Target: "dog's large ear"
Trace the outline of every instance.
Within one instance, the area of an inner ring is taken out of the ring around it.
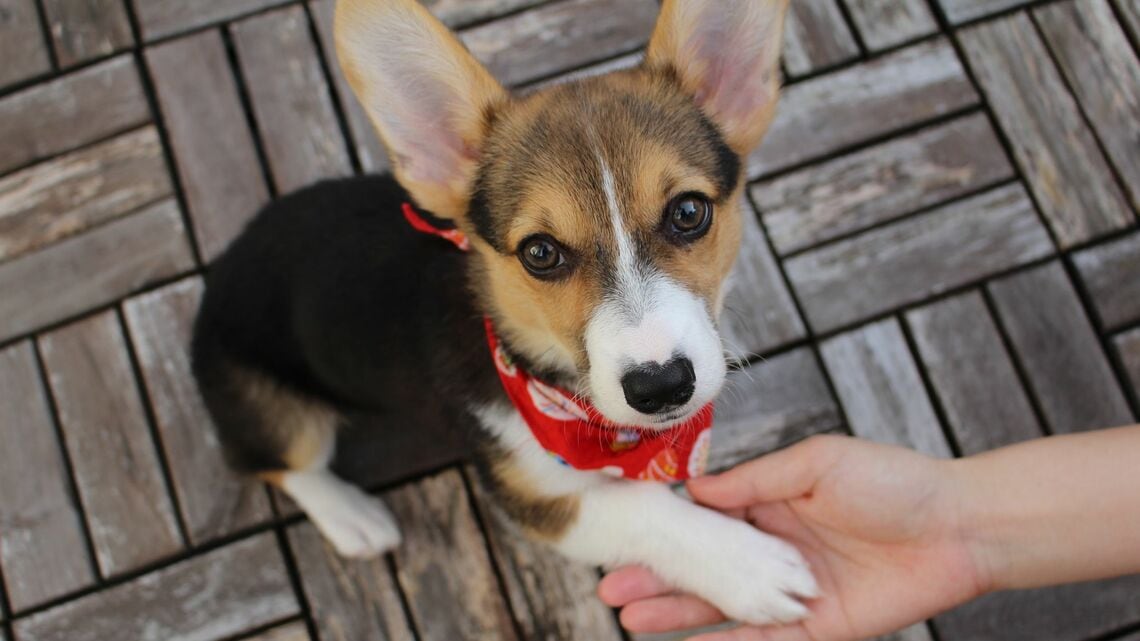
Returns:
[[[706,114],[722,131],[729,145],[738,153],[746,155],[758,144],[775,114],[780,82],[779,71],[783,29],[788,0],[664,0],[660,17],[648,48],[646,62],[650,67],[674,72],[684,90],[691,95]]]
[[[491,109],[508,98],[506,92],[443,24],[415,0],[339,0],[335,21],[335,38],[339,60],[347,79],[373,122],[391,157],[394,173],[419,205],[444,218],[459,218],[465,213]]]

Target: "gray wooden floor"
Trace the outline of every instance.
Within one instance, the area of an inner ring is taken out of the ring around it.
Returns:
[[[404,522],[408,542],[392,559],[348,564],[331,555],[312,527],[264,489],[239,485],[224,471],[188,372],[185,347],[205,268],[262,202],[321,178],[383,169],[386,161],[331,59],[331,0],[0,0],[0,608],[0,639],[11,641],[329,641],[519,639],[607,641],[623,638],[612,613],[594,600],[595,570],[570,566],[507,533],[454,445],[426,450],[412,443],[342,464],[387,497]],[[748,161],[752,217],[726,324],[734,345],[752,356],[747,373],[736,375],[718,421],[714,458],[721,467],[819,432],[849,432],[947,457],[971,454],[1023,439],[1134,422],[1140,390],[1140,0],[793,0],[785,67],[789,82],[779,116],[764,146]],[[635,64],[657,9],[656,0],[430,0],[430,4],[504,81],[524,87],[573,73]],[[901,634],[907,641],[1099,641],[1140,639],[1140,577],[1051,590],[995,595]]]

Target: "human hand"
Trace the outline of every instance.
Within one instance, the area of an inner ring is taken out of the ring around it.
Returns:
[[[990,581],[959,522],[962,513],[956,481],[947,463],[906,450],[843,437],[816,437],[788,449],[742,465],[722,475],[691,481],[687,487],[697,502],[730,513],[797,546],[811,564],[823,596],[809,603],[811,617],[799,624],[777,627],[745,627],[699,636],[700,641],[853,641],[895,631],[985,593]],[[677,593],[646,570],[627,566],[607,576],[599,586],[599,595],[609,605],[622,608],[621,621],[630,631],[650,633],[689,629],[724,622],[724,615],[696,597]]]

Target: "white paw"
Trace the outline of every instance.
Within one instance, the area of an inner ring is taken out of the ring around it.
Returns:
[[[806,617],[809,611],[801,600],[819,596],[818,587],[807,563],[799,552],[789,544],[738,522],[731,525],[739,527],[724,528],[725,539],[708,542],[709,554],[698,562],[704,564],[696,593],[710,602],[732,620],[757,625],[792,623]]]
[[[342,556],[353,558],[369,558],[381,555],[395,548],[402,540],[394,517],[382,501],[324,471],[293,473],[286,477],[283,487],[306,513],[317,528]]]

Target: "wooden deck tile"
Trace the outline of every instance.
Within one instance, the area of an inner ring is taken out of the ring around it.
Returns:
[[[794,257],[786,262],[787,272],[808,319],[817,332],[824,332],[905,305],[1050,254],[1053,247],[1023,188],[1017,184],[999,188],[936,210]]]
[[[851,430],[858,436],[876,441],[913,448],[930,456],[951,457],[951,451],[927,395],[916,364],[897,319],[891,318],[836,337],[821,344],[821,353],[847,415]]]
[[[322,179],[350,175],[352,170],[340,127],[312,37],[306,13],[302,6],[292,6],[242,21],[232,27],[235,43],[274,180],[279,193],[287,193]]]
[[[1055,55],[1061,70],[1076,96],[1129,193],[1133,207],[1140,211],[1140,138],[1140,63],[1113,11],[1107,0],[1070,1],[1044,7],[1034,12],[1049,47]]]
[[[845,21],[836,0],[800,0],[790,4],[785,27],[784,64],[789,74],[795,76],[802,75],[839,64],[859,56],[860,50]]]
[[[959,24],[1027,4],[1032,0],[938,0],[949,21],[955,24]]]
[[[144,382],[154,411],[156,425],[166,452],[172,483],[192,545],[197,545],[267,521],[272,517],[265,491],[259,483],[237,477],[226,465],[210,417],[198,392],[190,367],[189,346],[193,323],[203,291],[202,281],[196,277],[126,301],[124,311]]]
[[[1074,100],[1068,92],[1057,69],[1050,63],[1049,54],[1026,14],[1019,14],[1008,18],[992,21],[963,31],[959,36],[979,83],[987,95],[995,115],[1010,141],[1015,155],[1038,202],[1064,249],[1132,224],[1135,220],[1092,133],[1086,125]]]
[[[1064,270],[1059,264],[1053,263],[989,284],[999,314],[1051,430],[1056,434],[1109,427],[1131,423],[1133,418],[1088,318]]]
[[[436,15],[439,19],[453,28],[474,22],[482,21],[541,4],[546,0],[420,0],[424,5]]]
[[[742,206],[744,221],[741,250],[731,278],[721,321],[723,339],[730,352],[742,357],[766,352],[805,337],[806,330],[751,206],[746,201]]]
[[[659,10],[656,0],[567,0],[542,6],[534,10],[483,25],[463,32],[462,39],[475,56],[484,63],[504,85],[523,84],[557,72],[571,69],[637,49],[647,42]]]
[[[0,524],[0,561],[11,607],[19,611],[88,586],[94,581],[94,568],[87,551],[81,515],[70,487],[61,445],[57,439],[46,393],[43,388],[31,343],[24,342],[0,351],[0,437],[6,445],[0,449]]]
[[[978,98],[952,48],[945,40],[939,39],[903,49],[870,62],[785,88],[776,118],[763,143],[748,161],[748,175],[754,178],[799,164],[821,156],[976,104]]]
[[[68,239],[42,251],[0,264],[0,341],[16,336],[108,303],[150,283],[187,271],[194,266],[176,201],[167,200],[143,211],[105,225],[86,234]]]
[[[563,83],[601,75],[611,72],[633,68],[642,62],[644,58],[644,51],[638,51],[595,64],[580,68],[558,76],[542,80],[522,88],[523,92]]]
[[[59,64],[64,67],[126,49],[134,44],[130,23],[123,0],[44,0],[43,5]]]
[[[108,641],[114,639],[137,641],[216,641],[299,614],[299,609],[275,537],[270,533],[230,545],[129,582],[79,599],[15,622],[15,631],[18,641]]]
[[[243,639],[243,641],[313,641],[304,622],[296,622],[296,623],[285,625],[254,636]],[[357,640],[354,636],[353,641]]]
[[[804,348],[774,357],[740,371],[731,373],[718,403],[710,455],[710,469],[717,471],[816,434],[841,429],[842,423],[837,405],[830,392],[818,363],[810,349]]]
[[[509,641],[517,638],[483,538],[472,511],[469,496],[458,471],[451,470],[386,494],[386,499],[396,514],[404,534],[404,544],[396,550],[397,578],[407,597],[420,641]]]
[[[1115,5],[1119,10],[1125,25],[1135,41],[1140,40],[1140,0],[1115,0]]]
[[[143,37],[147,41],[223,21],[248,13],[289,2],[289,0],[195,0],[188,2],[184,0],[133,0]]]
[[[1075,641],[1096,638],[1140,620],[1140,599],[1135,598],[1140,591],[1140,576],[1109,581],[1081,584],[1024,592],[1007,592],[992,594],[935,619],[935,626],[941,638],[956,641],[988,641],[994,639],[1005,641]]]
[[[154,127],[148,127],[34,166],[0,179],[0,261],[11,260],[103,224],[170,196],[172,187],[158,134]]]
[[[882,144],[754,186],[750,192],[779,253],[787,254],[854,232],[989,186],[1013,177],[1013,170],[985,116],[977,114]]]
[[[846,0],[853,19],[867,47],[872,50],[886,49],[937,32],[939,27],[925,0]]]
[[[1102,326],[1111,330],[1140,319],[1140,232],[1075,254],[1073,260],[1094,304]]]
[[[104,138],[133,129],[149,122],[151,115],[135,64],[131,57],[123,55],[0,99],[0,174],[43,158],[78,148]]]
[[[36,8],[35,0],[4,0],[0,7],[0,59],[5,62],[0,67],[0,87],[5,86],[50,71],[51,64],[43,37]]]
[[[570,561],[549,547],[526,539],[497,505],[473,468],[467,468],[466,473],[472,485],[477,507],[487,525],[490,546],[524,639],[551,641],[621,641],[622,635],[614,613],[597,598],[596,589],[599,577],[597,569]]]
[[[395,580],[385,558],[363,561],[343,559],[329,546],[315,527],[307,522],[289,530],[289,540],[297,564],[306,598],[309,603],[320,641],[413,641],[415,636],[404,613]]]
[[[980,294],[973,292],[927,306],[907,314],[906,319],[911,329],[918,352],[962,454],[969,455],[1044,435],[993,320]]]
[[[1140,328],[1118,335],[1114,340],[1118,354],[1130,380],[1135,395],[1140,399]]]
[[[389,170],[390,164],[387,153],[364,109],[349,86],[341,68],[337,60],[333,35],[333,18],[336,5],[335,0],[318,0],[310,3],[313,17],[318,31],[319,41],[333,77],[333,83],[344,111],[357,156],[364,171],[368,173],[381,173]],[[455,10],[459,8],[448,6]]]
[[[168,494],[155,444],[149,428],[116,312],[107,312],[40,337],[40,344],[51,388],[58,408],[62,431],[91,533],[99,567],[104,576],[118,575],[180,552],[183,544],[172,503]]]
[[[203,258],[208,261],[218,256],[269,197],[268,191],[221,36],[214,30],[149,48],[146,57],[171,143],[175,162]]]

